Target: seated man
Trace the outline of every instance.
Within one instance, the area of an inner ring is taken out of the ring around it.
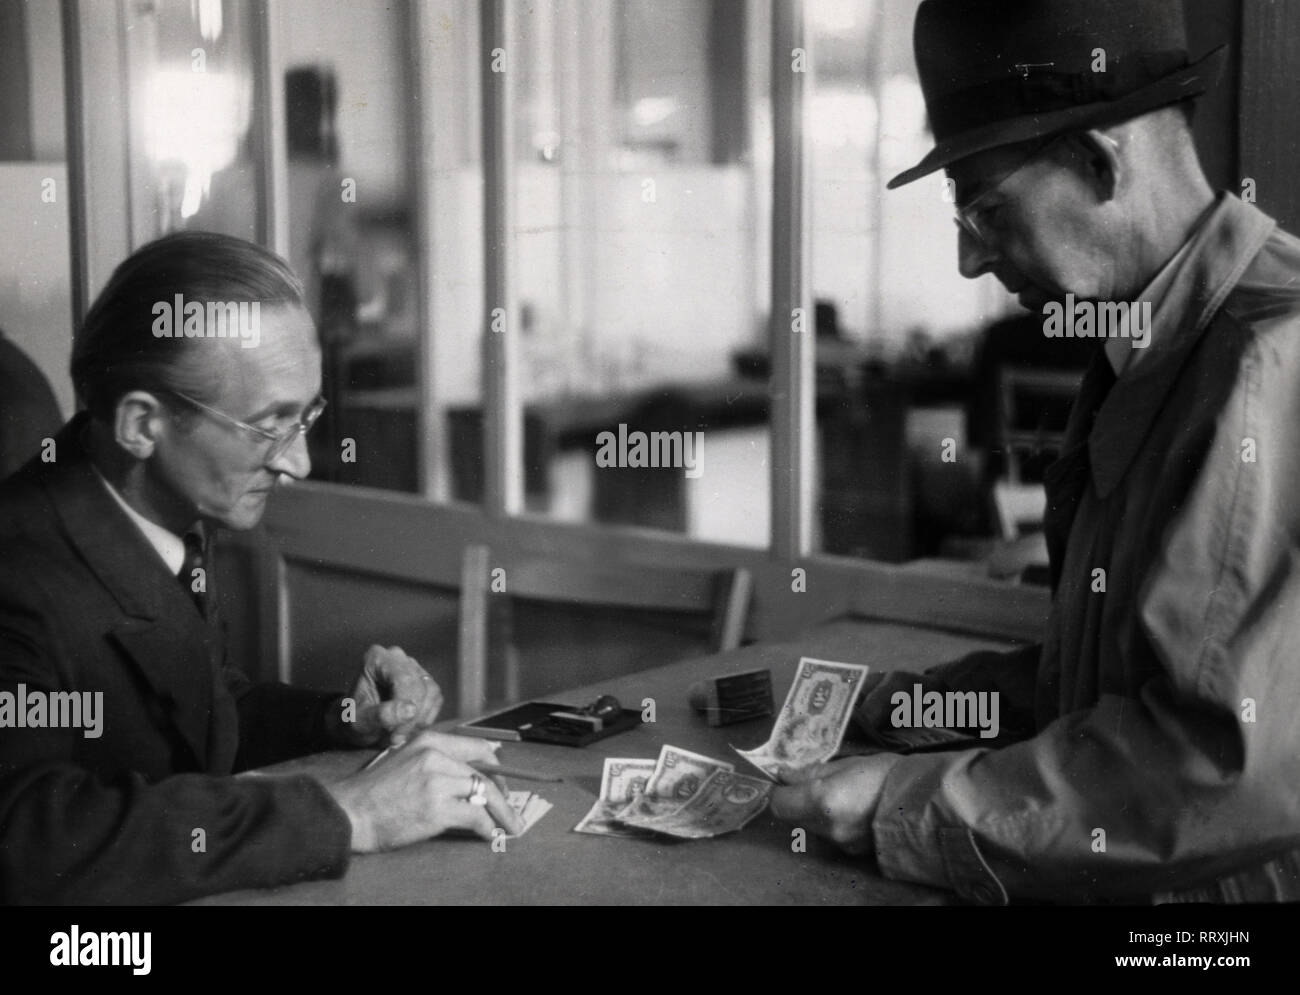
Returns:
[[[937,730],[924,730],[934,752],[890,753],[832,763],[773,795],[776,813],[876,859],[886,876],[947,887],[972,901],[1265,901],[1300,897],[1300,670],[1300,503],[1300,243],[1252,205],[1210,188],[1195,152],[1186,100],[1205,91],[1211,60],[1188,60],[1181,5],[1155,0],[927,0],[917,14],[915,54],[938,147],[891,187],[946,167],[957,190],[960,270],[967,278],[992,273],[1041,319],[1045,336],[1063,332],[1064,305],[1095,340],[1095,353],[1072,411],[1061,457],[1045,475],[1054,600],[1044,644],[1025,654],[976,656],[925,674],[924,690],[1000,693],[1004,741],[945,742]],[[912,675],[888,674],[865,694],[858,715],[878,742],[890,743],[914,708]]]
[[[50,384],[37,365],[0,331],[0,481],[16,470],[39,451],[44,440],[53,436],[63,420]]]
[[[204,528],[252,529],[279,480],[306,477],[310,466],[303,437],[320,412],[320,354],[298,282],[281,259],[250,243],[215,234],[186,231],[148,244],[120,265],[86,317],[72,360],[72,377],[84,410],[61,428],[48,461],[37,455],[0,489],[0,901],[54,903],[170,903],[216,892],[343,874],[349,854],[400,846],[458,827],[490,839],[496,829],[520,830],[500,790],[467,765],[493,759],[485,744],[427,732],[442,703],[436,682],[399,649],[372,647],[350,698],[251,683],[226,660],[204,555]],[[368,771],[326,787],[309,777],[231,777],[232,772],[323,749],[407,742]]]

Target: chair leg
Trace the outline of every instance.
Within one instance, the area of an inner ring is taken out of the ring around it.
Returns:
[[[486,700],[486,688],[490,551],[485,545],[471,545],[466,548],[463,556],[461,582],[458,659],[458,701],[460,717],[467,718],[482,714]]]
[[[714,650],[720,652],[738,648],[743,638],[753,586],[752,575],[748,569],[738,568],[724,576],[715,609]]]
[[[503,677],[505,697],[508,703],[513,704],[521,700],[519,673],[519,657],[517,649],[512,643],[505,647],[503,656],[504,660],[504,672]]]

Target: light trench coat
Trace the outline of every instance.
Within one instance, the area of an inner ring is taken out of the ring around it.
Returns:
[[[1265,901],[1300,897],[1300,245],[1254,207],[1224,193],[1177,258],[1161,273],[1151,349],[1117,380],[1100,347],[1073,409],[1061,459],[1048,471],[1046,528],[1054,585],[1053,605],[1043,644],[1010,654],[983,653],[926,672],[924,689],[998,691],[1003,735],[992,741],[935,730],[889,729],[891,695],[916,683],[916,675],[886,674],[864,696],[856,718],[882,746],[927,746],[902,758],[887,776],[872,825],[879,867],[889,877],[949,887],[969,901],[998,905],[1012,899],[1064,901]]]

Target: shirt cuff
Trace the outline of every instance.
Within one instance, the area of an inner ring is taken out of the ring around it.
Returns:
[[[872,829],[878,867],[886,877],[947,888],[954,891],[966,902],[983,905],[1009,905],[1009,893],[979,849],[973,832],[965,826],[937,824],[933,807],[917,811],[914,800],[933,797],[944,774],[951,771],[953,754],[902,757],[885,778]]]

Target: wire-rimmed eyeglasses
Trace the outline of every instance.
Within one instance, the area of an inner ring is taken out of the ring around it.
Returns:
[[[266,462],[272,462],[286,451],[300,435],[305,436],[319,418],[327,404],[324,397],[319,395],[304,409],[295,423],[282,433],[277,433],[249,424],[178,391],[169,388],[166,392],[175,396],[196,408],[262,439],[270,443],[264,458]]]

